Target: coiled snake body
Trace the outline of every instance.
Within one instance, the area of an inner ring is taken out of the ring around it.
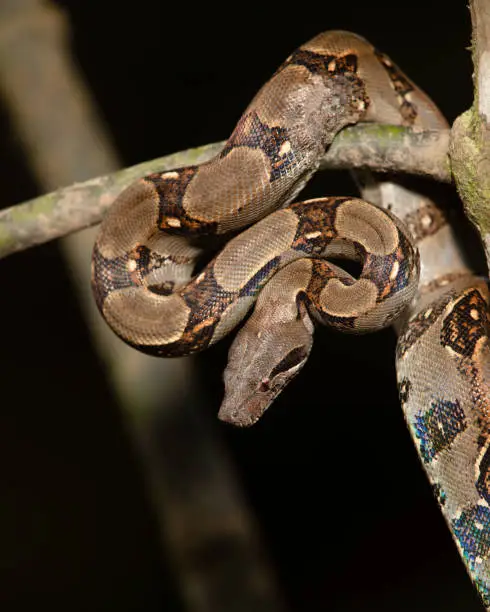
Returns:
[[[446,128],[446,122],[432,102],[390,60],[357,35],[334,31],[319,35],[294,52],[252,100],[221,153],[208,163],[146,176],[120,194],[104,220],[94,248],[92,277],[95,300],[106,321],[123,340],[139,349],[155,355],[178,356],[205,349],[236,326],[256,300],[254,312],[236,336],[225,373],[225,397],[219,417],[242,426],[254,423],[306,361],[312,345],[313,319],[353,333],[389,326],[403,311],[396,356],[399,389],[406,420],[445,517],[468,570],[484,602],[490,610],[490,495],[489,404],[490,360],[487,332],[488,293],[486,284],[472,274],[460,252],[442,210],[423,194],[414,193],[391,181],[363,180],[362,193],[369,202],[355,198],[325,198],[290,204],[318,166],[327,146],[344,126],[362,121],[430,128]],[[190,278],[201,249],[202,235],[235,235],[197,276]],[[358,280],[324,259],[331,255],[361,260],[364,267]],[[252,225],[236,236],[238,229]]]

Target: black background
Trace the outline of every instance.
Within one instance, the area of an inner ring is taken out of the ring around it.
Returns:
[[[396,393],[394,362],[395,335],[390,331],[360,338],[342,337],[319,329],[311,361],[263,420],[252,429],[242,431],[217,423],[230,451],[293,610],[454,611],[469,612],[481,609],[438,510],[404,424]],[[11,257],[1,262],[2,364],[1,412],[2,486],[0,514],[3,531],[0,559],[8,581],[0,592],[9,610],[23,609],[34,595],[38,604],[74,610],[179,610],[173,580],[162,581],[163,556],[158,548],[156,530],[144,493],[140,468],[106,378],[92,345],[55,242]],[[73,50],[126,165],[227,137],[252,95],[296,46],[323,30],[339,28],[359,32],[394,59],[435,100],[450,121],[471,104],[470,17],[464,2],[441,0],[324,2],[283,5],[169,3],[155,0],[122,3],[115,0],[59,0],[71,18]],[[2,110],[1,206],[18,202],[38,194],[7,112]],[[229,343],[225,341],[196,360],[207,396],[202,404],[215,413],[221,400],[221,376]],[[307,195],[356,193],[346,174],[330,174],[314,180]]]

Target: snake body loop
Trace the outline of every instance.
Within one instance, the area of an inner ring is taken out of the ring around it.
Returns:
[[[105,218],[94,247],[92,277],[95,300],[105,320],[124,341],[145,352],[163,356],[183,355],[203,350],[235,328],[255,302],[254,311],[235,338],[225,373],[225,397],[219,413],[221,419],[243,426],[253,424],[305,363],[310,353],[315,320],[353,333],[376,330],[397,320],[399,335],[396,360],[400,396],[407,423],[450,530],[485,605],[490,611],[490,369],[487,286],[467,266],[441,208],[424,194],[409,191],[392,179],[373,180],[366,173],[357,177],[365,200],[354,198],[325,198],[290,204],[317,168],[325,150],[342,127],[362,121],[436,129],[448,126],[433,102],[404,75],[392,61],[359,36],[340,31],[322,33],[292,53],[249,104],[221,153],[208,163],[145,176],[120,195]],[[195,262],[201,257],[203,235],[234,236],[198,275],[192,277]],[[363,266],[358,280],[326,260],[330,256],[360,260]]]

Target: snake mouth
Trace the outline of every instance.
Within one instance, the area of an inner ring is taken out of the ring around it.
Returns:
[[[265,391],[261,390],[257,390],[248,395],[245,399],[238,399],[236,393],[229,397],[225,396],[218,413],[218,417],[221,421],[243,428],[250,427],[258,421],[283,389],[283,385],[279,385]]]
[[[240,396],[240,390],[238,386],[234,392],[229,394],[225,391],[225,396],[218,412],[218,418],[222,421],[240,428],[245,428],[253,426],[264,414],[277,397],[287,385],[300,371],[302,367],[298,367],[296,371],[288,376],[282,377],[266,389],[256,389],[252,392],[248,393],[246,397]]]
[[[234,397],[225,398],[218,412],[218,418],[222,421],[235,426],[243,428],[250,427],[258,421],[273,401],[279,392],[273,394],[256,391],[248,397],[240,401]]]

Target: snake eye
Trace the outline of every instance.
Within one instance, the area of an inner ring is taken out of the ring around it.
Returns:
[[[268,378],[264,378],[261,382],[259,386],[259,391],[263,392],[267,392],[270,388],[270,381]]]
[[[307,349],[303,346],[299,346],[290,351],[273,369],[270,374],[270,379],[272,379],[279,374],[286,372],[302,364],[306,359],[308,355]]]

